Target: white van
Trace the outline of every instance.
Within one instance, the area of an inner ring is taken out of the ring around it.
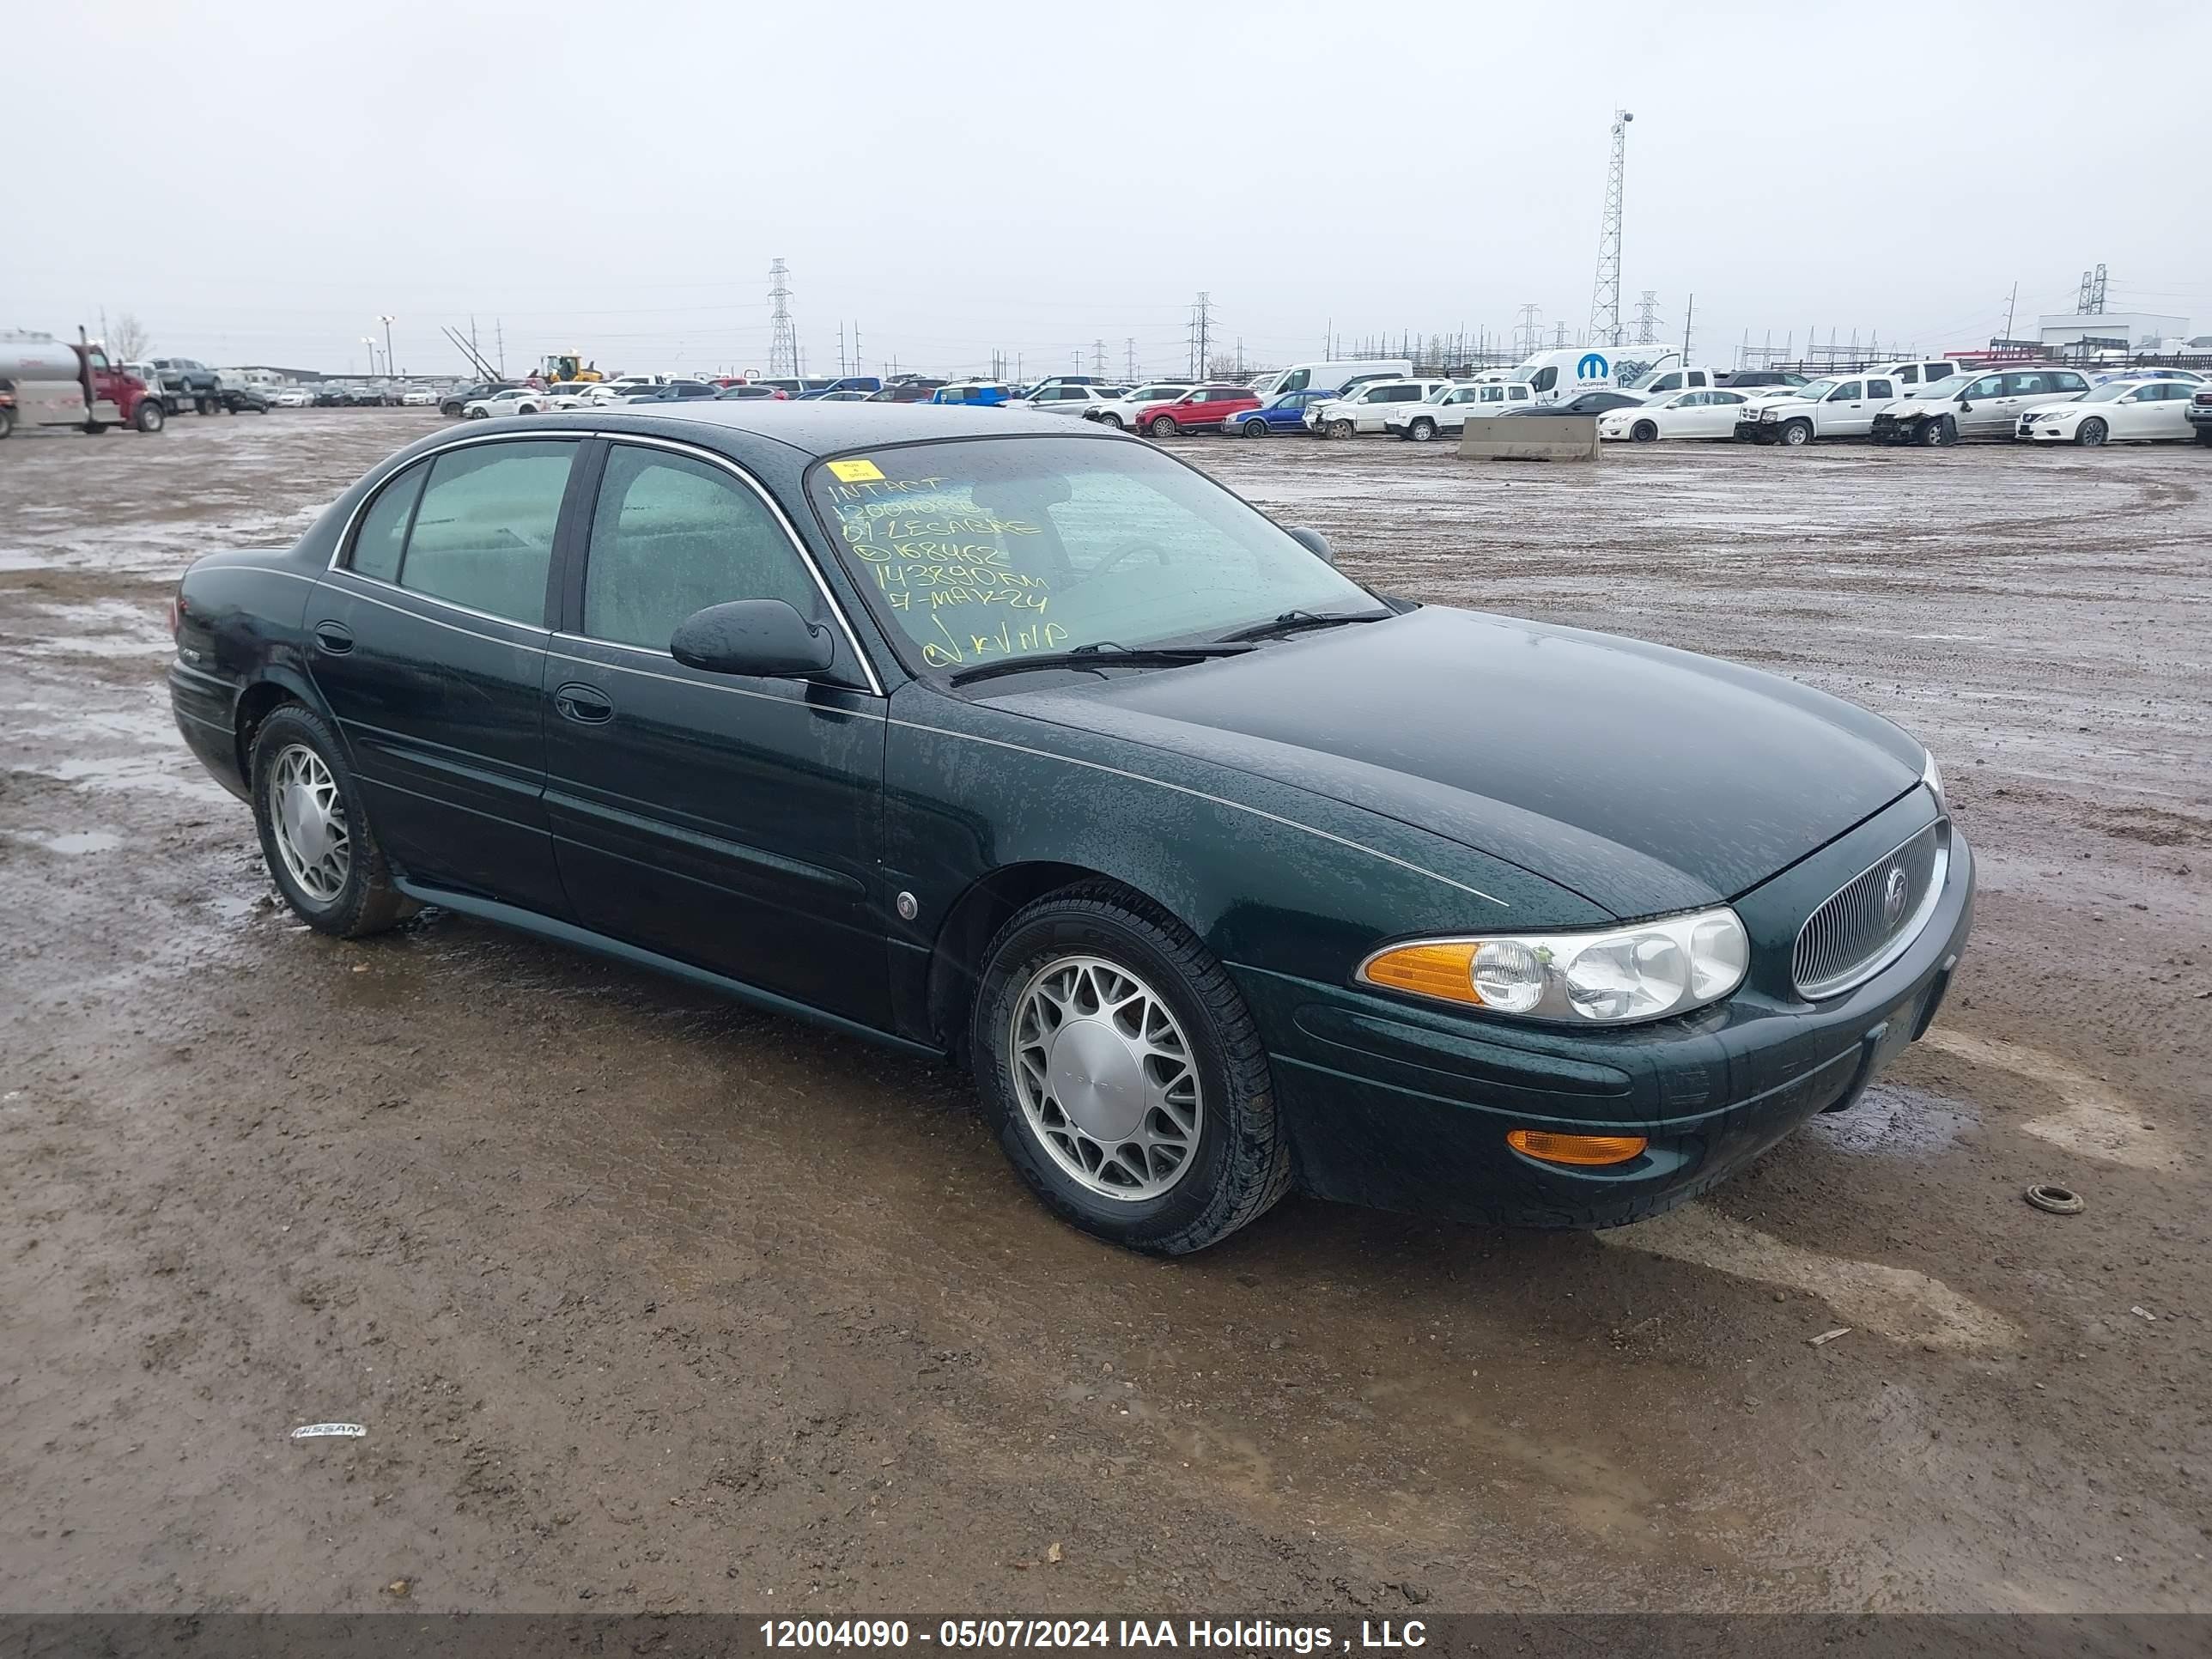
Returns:
[[[1310,390],[1340,391],[1356,380],[1403,379],[1412,374],[1413,364],[1407,359],[1296,363],[1255,384],[1252,390],[1264,402],[1281,393]]]
[[[1612,347],[1583,346],[1552,349],[1534,354],[1511,370],[1511,380],[1528,383],[1535,401],[1547,404],[1595,390],[1624,390],[1657,372],[1681,366],[1680,352],[1668,344]]]

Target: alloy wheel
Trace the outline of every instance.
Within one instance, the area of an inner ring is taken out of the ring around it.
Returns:
[[[1064,1174],[1093,1194],[1128,1203],[1158,1198],[1174,1188],[1188,1170],[1203,1127],[1204,1098],[1191,1045],[1167,1002],[1139,976],[1102,957],[1067,956],[1050,959],[1032,974],[1017,998],[1008,1039],[1010,1069],[1018,1098],[1032,1136]]]

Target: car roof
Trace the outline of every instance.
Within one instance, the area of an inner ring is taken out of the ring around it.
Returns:
[[[998,410],[987,406],[891,403],[700,399],[692,402],[620,406],[533,417],[532,429],[576,428],[691,439],[712,444],[717,428],[778,442],[812,457],[876,446],[943,439],[985,436],[1043,436],[1123,441],[1116,431],[1095,423],[1066,421],[1023,410]]]

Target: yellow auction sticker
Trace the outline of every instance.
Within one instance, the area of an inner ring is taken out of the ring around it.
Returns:
[[[850,483],[883,480],[885,477],[878,465],[870,459],[833,460],[827,463],[828,469],[841,482]]]

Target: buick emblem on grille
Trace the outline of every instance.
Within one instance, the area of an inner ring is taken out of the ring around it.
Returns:
[[[1886,877],[1882,891],[1882,914],[1885,929],[1893,929],[1903,919],[1909,896],[1909,881],[1904,868],[1893,866]]]

